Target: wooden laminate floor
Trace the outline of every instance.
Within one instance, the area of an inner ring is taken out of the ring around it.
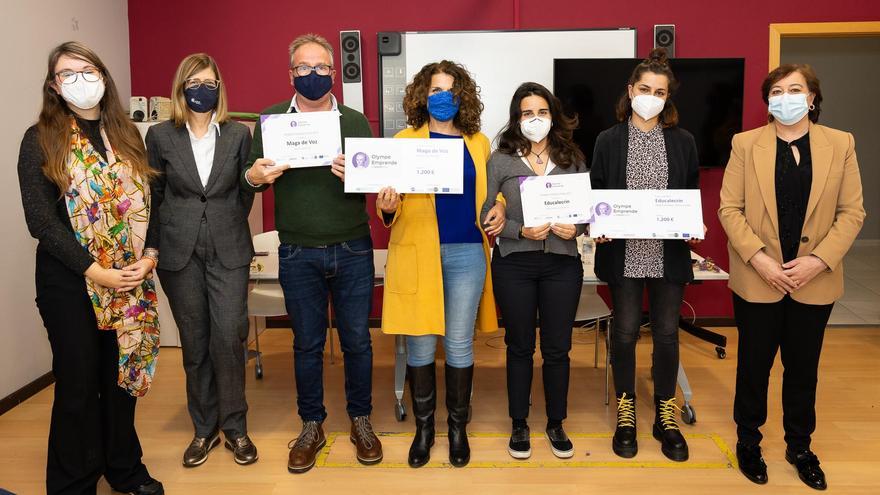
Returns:
[[[540,362],[537,358],[531,419],[533,457],[528,461],[514,461],[505,453],[510,424],[507,414],[503,341],[499,334],[478,336],[475,344],[477,365],[471,431],[472,464],[459,470],[445,465],[447,442],[439,437],[429,466],[416,470],[406,467],[406,454],[414,426],[411,418],[400,424],[393,415],[393,339],[374,330],[374,425],[386,447],[384,463],[365,468],[356,463],[348,436],[349,421],[345,413],[342,360],[337,352],[335,365],[325,356],[325,401],[330,415],[324,425],[330,441],[316,468],[306,474],[293,475],[286,472],[287,444],[299,431],[292,373],[291,336],[289,330],[270,329],[261,337],[265,375],[261,381],[254,378],[252,361],[248,368],[249,431],[261,454],[257,464],[238,467],[224,448],[215,449],[204,466],[187,470],[180,465],[181,454],[193,435],[185,404],[184,376],[179,349],[163,348],[154,388],[138,405],[137,426],[150,473],[165,484],[167,494],[289,494],[293,493],[534,494],[642,493],[647,494],[750,494],[811,493],[783,458],[780,395],[781,366],[777,360],[771,383],[768,423],[765,427],[764,455],[769,467],[770,484],[762,487],[749,483],[732,465],[736,431],[731,419],[736,359],[736,330],[723,328],[730,341],[727,360],[718,360],[713,346],[682,333],[681,356],[693,389],[697,424],[681,426],[689,439],[692,459],[684,464],[666,461],[649,432],[653,418],[649,334],[638,344],[638,425],[641,436],[639,455],[630,460],[618,458],[609,449],[615,409],[604,406],[604,350],[598,368],[593,368],[593,336],[577,331],[573,353],[568,417],[564,425],[575,443],[576,455],[569,461],[555,460],[542,434],[545,421]],[[880,329],[875,327],[828,329],[822,358],[818,399],[819,426],[812,443],[828,476],[829,493],[880,494],[880,359]],[[52,397],[51,387],[0,417],[0,487],[19,494],[43,494],[46,444]],[[445,411],[440,391],[438,429],[445,432]],[[103,480],[97,493],[112,493]]]

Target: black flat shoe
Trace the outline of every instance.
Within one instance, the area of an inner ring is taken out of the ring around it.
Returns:
[[[802,482],[811,488],[818,490],[823,490],[827,489],[827,485],[824,472],[819,466],[820,463],[816,455],[808,448],[795,453],[786,449],[785,459],[797,468],[798,475]]]
[[[736,453],[739,470],[748,479],[754,483],[759,484],[765,484],[768,482],[767,467],[761,455],[761,449],[759,445],[751,446],[746,446],[737,442],[736,449]]]
[[[638,450],[635,409],[635,397],[629,396],[623,392],[617,399],[617,422],[615,432],[612,441],[612,448],[615,454],[623,458],[632,458],[637,454]]]
[[[151,478],[150,480],[132,490],[120,490],[120,492],[129,494],[130,495],[164,495],[164,489],[162,483],[157,480]]]

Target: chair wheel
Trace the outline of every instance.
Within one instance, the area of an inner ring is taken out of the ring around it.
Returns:
[[[723,347],[719,346],[715,348],[716,353],[719,359],[725,359],[726,357],[726,349]]]
[[[687,424],[691,425],[696,423],[696,417],[695,412],[693,408],[689,403],[685,403],[682,409],[681,417],[683,422]]]
[[[394,407],[395,418],[400,422],[404,421],[406,418],[406,412],[404,404],[401,402],[397,402]]]

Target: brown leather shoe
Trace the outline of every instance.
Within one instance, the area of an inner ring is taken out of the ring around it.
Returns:
[[[352,419],[350,438],[351,442],[356,445],[357,458],[360,463],[367,465],[377,464],[382,460],[383,456],[381,443],[374,432],[368,416],[357,416]]]
[[[207,460],[209,452],[220,443],[219,431],[216,431],[208,437],[194,437],[190,444],[184,452],[182,465],[186,467],[195,467],[201,465]]]
[[[289,447],[290,449],[288,465],[288,471],[292,473],[303,473],[311,469],[315,464],[317,455],[327,442],[320,423],[316,421],[305,421],[301,432],[298,438],[290,442]]]
[[[244,436],[231,440],[227,438],[225,442],[225,447],[229,450],[233,452],[235,462],[240,465],[248,465],[258,461],[258,453],[257,449],[251,440],[246,434]]]

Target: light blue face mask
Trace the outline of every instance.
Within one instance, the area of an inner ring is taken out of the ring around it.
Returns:
[[[792,125],[800,121],[809,111],[809,106],[807,102],[807,94],[801,93],[798,94],[784,93],[781,95],[769,97],[768,111],[776,120],[785,125]]]

